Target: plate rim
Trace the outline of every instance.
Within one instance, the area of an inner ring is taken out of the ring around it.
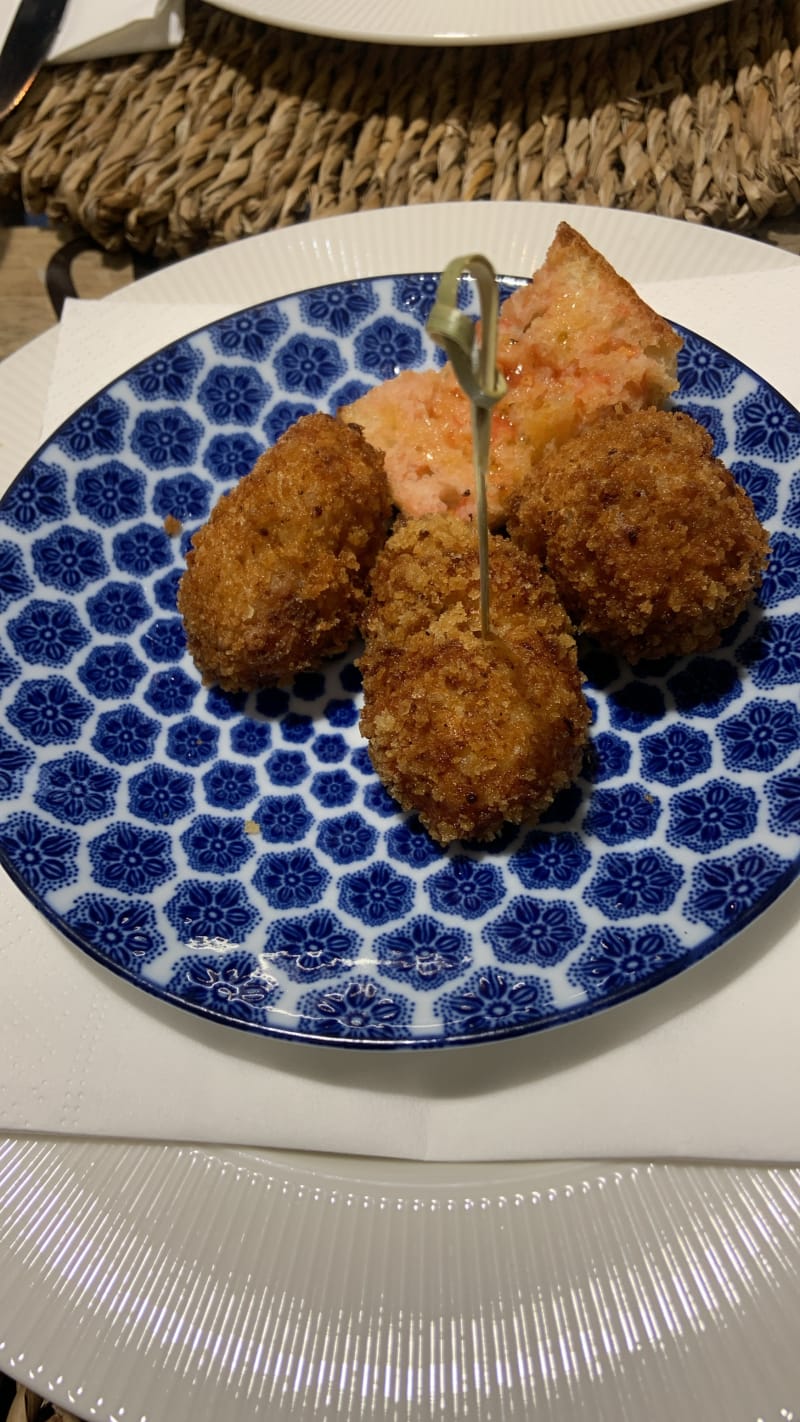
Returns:
[[[398,11],[388,0],[351,0],[337,5],[335,0],[210,0],[218,8],[249,19],[326,38],[410,46],[445,45],[465,47],[485,43],[496,44],[536,42],[584,36],[684,17],[730,0],[547,0],[538,7],[536,21],[531,23],[531,6],[523,0],[501,0],[489,7],[481,0],[441,0],[433,7],[425,0],[408,0],[401,10],[405,18],[399,24],[392,18]],[[336,6],[336,15],[330,14],[331,2]]]

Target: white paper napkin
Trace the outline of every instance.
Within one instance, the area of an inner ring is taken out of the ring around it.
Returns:
[[[59,30],[47,56],[50,63],[94,59],[125,54],[133,54],[178,47],[184,35],[184,0],[69,0]],[[0,0],[0,48],[4,41],[20,0]]]
[[[567,1027],[508,1042],[442,1052],[363,1053],[269,1041],[197,1020],[121,982],[61,938],[5,879],[0,882],[0,980],[3,984],[6,1068],[0,1083],[0,1129],[205,1141],[425,1159],[682,1158],[800,1161],[800,1117],[795,1096],[800,1073],[800,884],[796,884],[759,921],[702,963],[639,999]],[[794,351],[800,311],[800,263],[797,271],[641,285],[642,295],[670,317],[697,329],[750,364],[795,403],[800,403],[800,377]],[[69,303],[62,323],[43,436],[101,385],[162,344],[223,313],[224,307]]]

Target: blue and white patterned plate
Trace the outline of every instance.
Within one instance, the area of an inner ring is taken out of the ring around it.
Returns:
[[[143,362],[79,410],[24,469],[0,505],[0,855],[11,876],[67,937],[109,968],[158,997],[211,1019],[269,1035],[358,1047],[437,1046],[501,1038],[567,1022],[641,993],[707,955],[768,906],[797,874],[800,838],[800,417],[763,381],[720,350],[686,331],[677,403],[705,424],[772,534],[772,557],[759,600],[714,653],[631,669],[599,652],[584,658],[595,724],[584,773],[537,828],[510,832],[490,848],[459,844],[443,853],[383,791],[358,730],[360,693],[354,653],[297,678],[293,686],[241,697],[203,688],[188,656],[174,598],[189,540],[216,500],[302,412],[337,408],[399,369],[440,359],[423,330],[438,279],[413,275],[329,286],[270,302],[213,324]]]

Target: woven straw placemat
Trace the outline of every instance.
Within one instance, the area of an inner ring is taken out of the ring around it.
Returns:
[[[80,1422],[77,1417],[52,1404],[21,1384],[16,1384],[16,1390],[7,1413],[2,1412],[6,1422]]]
[[[186,40],[176,52],[56,67],[43,73],[18,111],[0,129],[0,194],[22,195],[28,208],[87,233],[109,250],[128,246],[163,260],[309,218],[378,207],[447,200],[540,199],[637,209],[744,231],[800,208],[800,0],[738,0],[683,18],[577,39],[494,47],[420,48],[336,41],[279,30],[188,0]]]

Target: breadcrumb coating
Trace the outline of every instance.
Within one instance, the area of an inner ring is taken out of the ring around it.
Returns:
[[[381,454],[368,445],[360,430],[323,413],[300,418],[257,462],[252,471],[218,501],[207,522],[194,536],[177,597],[190,652],[206,683],[215,683],[227,691],[248,690],[283,680],[346,648],[356,634],[363,611],[369,571],[386,535],[392,508]]]
[[[578,629],[633,662],[712,649],[748,603],[759,584],[767,560],[768,538],[745,491],[714,453],[711,435],[692,418],[679,411],[647,411],[611,414],[572,438],[534,470],[511,507],[508,526],[512,539],[527,552],[541,557]]]
[[[377,559],[372,576],[372,592],[364,629],[366,645],[360,664],[365,691],[360,730],[369,741],[372,760],[380,779],[405,810],[415,810],[431,836],[443,845],[456,839],[491,840],[507,821],[518,824],[538,817],[579,771],[590,720],[570,622],[540,564],[499,535],[490,539],[492,639],[480,636],[479,569],[475,529],[445,514],[400,523]]]

